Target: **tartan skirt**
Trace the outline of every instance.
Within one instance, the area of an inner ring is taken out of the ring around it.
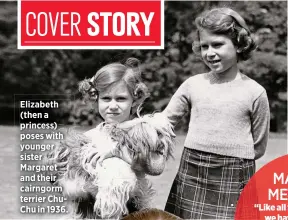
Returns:
[[[244,187],[255,172],[255,161],[251,160],[225,156],[209,153],[187,148],[185,147],[183,151],[179,169],[171,188],[165,208],[165,211],[169,212],[184,219],[234,219],[237,204],[240,194]]]

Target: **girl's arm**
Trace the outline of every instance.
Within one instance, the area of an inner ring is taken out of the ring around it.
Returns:
[[[254,102],[253,104],[253,108],[251,121],[252,129],[252,134],[254,142],[255,160],[258,159],[263,156],[266,150],[268,140],[270,123],[270,114],[268,98],[265,90]]]
[[[174,94],[166,107],[161,114],[165,114],[169,121],[172,126],[175,127],[180,120],[186,113],[190,111],[191,107],[190,94],[189,87],[191,86],[189,83],[189,79],[185,81],[184,81]],[[126,130],[128,130],[135,125],[142,121],[142,119],[140,118],[136,118],[131,120],[123,122],[117,126],[120,128]]]
[[[191,85],[189,87],[189,81],[191,80],[187,79],[189,80],[184,81],[172,97],[167,106],[164,110],[163,112],[168,118],[172,126],[175,127],[180,120],[186,113],[190,111],[191,107],[190,94],[189,88]]]

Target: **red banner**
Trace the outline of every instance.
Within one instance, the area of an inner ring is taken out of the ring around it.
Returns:
[[[59,1],[51,0],[18,0],[18,49],[164,49],[164,5],[163,0],[138,1],[120,0],[63,0]]]
[[[239,199],[237,206],[236,213],[234,219],[237,220],[287,220],[288,218],[288,155],[284,155],[268,163],[255,173],[249,181],[242,192]]]

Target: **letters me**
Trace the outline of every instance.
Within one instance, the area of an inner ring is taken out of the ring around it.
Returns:
[[[287,186],[288,182],[288,178],[287,174],[282,173],[278,174],[279,173],[274,173],[273,178],[273,184],[279,187],[278,189],[273,189],[275,190],[269,189],[268,190],[268,199],[270,200],[274,198],[277,200],[286,201],[288,200],[288,189],[286,188],[280,188],[282,185]]]
[[[105,37],[109,35],[108,31],[109,27],[109,23],[112,27],[113,35],[118,36],[132,36],[132,32],[137,36],[141,36],[139,29],[139,24],[140,18],[143,23],[145,28],[144,32],[145,36],[150,36],[150,26],[152,19],[154,15],[154,12],[150,12],[148,18],[146,16],[144,12],[140,12],[139,14],[135,12],[128,12],[125,14],[121,12],[111,13],[113,12],[102,12],[98,13],[96,12],[92,12],[88,14],[88,23],[92,26],[87,29],[88,34],[91,36],[97,36],[101,31]],[[95,21],[101,19],[102,23],[101,28],[99,26]]]
[[[288,199],[288,189],[286,188],[283,188],[279,189],[274,189],[274,192],[272,189],[268,189],[268,200],[272,200],[272,198],[275,198],[276,200],[287,201]]]
[[[48,12],[40,12],[36,14],[36,13],[32,12],[28,12],[26,15],[26,34],[29,36],[45,36],[49,35],[56,36],[54,35],[69,36],[73,36],[74,34],[74,29],[78,35],[78,36],[82,36],[79,30],[78,25],[80,22],[80,14],[76,12],[59,12],[52,14],[54,13]]]

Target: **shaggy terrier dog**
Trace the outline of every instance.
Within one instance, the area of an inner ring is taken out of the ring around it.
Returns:
[[[171,157],[174,144],[175,135],[169,122],[162,114],[156,113],[157,114],[140,117],[124,128],[118,125],[102,124],[85,135],[79,133],[73,130],[67,132],[65,140],[58,143],[54,149],[46,155],[45,164],[52,164],[67,161],[64,173],[54,173],[57,177],[57,181],[54,183],[62,187],[63,196],[67,198],[67,205],[69,212],[67,218],[78,219],[83,219],[88,218],[95,219],[99,218],[104,219],[119,219],[131,212],[151,207],[151,201],[154,191],[149,180],[145,178],[146,174],[151,175],[159,175],[163,172],[167,159]],[[117,157],[109,158],[103,161],[102,165],[90,159],[92,153],[110,150],[113,152],[126,153],[133,163],[129,164],[123,160]]]

